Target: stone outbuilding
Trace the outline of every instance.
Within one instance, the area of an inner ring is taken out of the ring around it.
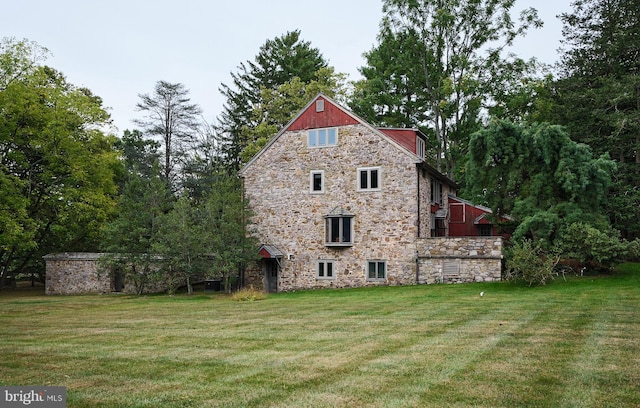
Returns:
[[[62,295],[77,294],[118,292],[123,290],[122,285],[122,278],[118,279],[108,271],[103,269],[100,265],[98,261],[105,254],[99,253],[57,253],[44,256],[46,267],[46,272],[45,293],[51,295]]]

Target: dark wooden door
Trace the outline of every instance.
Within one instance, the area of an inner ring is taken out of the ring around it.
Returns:
[[[122,271],[120,269],[116,269],[114,272],[113,279],[113,288],[115,292],[120,292],[122,291],[124,286],[123,281]]]
[[[267,259],[265,266],[265,280],[266,288],[267,292],[272,293],[277,292],[278,288],[278,265],[277,260],[273,259]]]

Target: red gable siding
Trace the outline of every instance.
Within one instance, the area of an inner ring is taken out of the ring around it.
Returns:
[[[490,221],[486,216],[492,212],[488,209],[474,205],[464,200],[460,200],[454,196],[449,196],[449,236],[478,236],[480,231],[478,225],[492,225]],[[507,239],[511,235],[507,233],[499,234],[495,224],[492,228],[492,236],[501,235]]]
[[[286,129],[290,131],[310,129],[341,126],[346,125],[356,124],[360,123],[356,119],[322,97],[319,97],[315,100],[324,100],[324,110],[321,112],[316,112],[316,105],[315,101]]]
[[[401,129],[379,128],[380,131],[391,138],[402,146],[406,149],[415,154],[416,154],[416,138],[417,136],[415,130],[409,129]]]

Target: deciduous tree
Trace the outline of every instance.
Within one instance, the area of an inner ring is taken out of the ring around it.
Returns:
[[[96,250],[102,225],[112,214],[115,204],[116,187],[114,181],[114,173],[117,167],[117,154],[113,146],[116,139],[98,130],[110,120],[100,98],[87,90],[68,83],[62,74],[25,57],[38,50],[30,51],[31,43],[23,43],[14,56],[5,54],[15,52],[15,47],[4,47],[0,59],[0,74],[4,88],[0,90],[0,203],[0,284],[22,272],[31,272],[42,266],[40,257],[51,251]]]
[[[119,270],[125,280],[133,283],[136,294],[141,294],[152,285],[163,281],[159,269],[158,258],[154,252],[153,243],[158,239],[161,217],[172,209],[173,197],[166,184],[160,176],[159,169],[156,163],[155,173],[149,176],[135,172],[130,172],[120,194],[117,216],[106,226],[102,249],[109,254],[104,260],[104,264],[113,270]]]
[[[351,105],[354,111],[373,123],[384,125],[418,127],[434,139],[436,150],[433,155],[438,169],[452,177],[472,132],[479,128],[479,116],[483,108],[493,102],[493,89],[503,82],[518,79],[530,66],[514,56],[505,56],[503,50],[531,27],[542,25],[534,8],[522,12],[519,23],[514,22],[510,14],[515,0],[384,0],[383,5],[383,18],[380,29],[379,44],[365,55],[368,65],[360,69],[365,79],[358,84]]]

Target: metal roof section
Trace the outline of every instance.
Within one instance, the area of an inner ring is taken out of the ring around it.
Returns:
[[[282,258],[284,257],[284,253],[279,249],[276,246],[272,245],[265,244],[260,247],[259,251],[258,251],[260,256],[264,259],[277,259]]]

